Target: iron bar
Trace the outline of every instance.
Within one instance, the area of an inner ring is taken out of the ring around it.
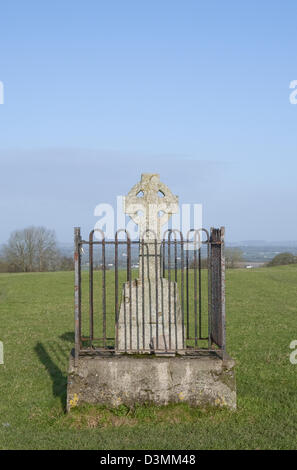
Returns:
[[[159,347],[159,315],[158,296],[158,248],[157,241],[156,237],[154,242],[155,252],[155,288],[156,300],[155,304],[156,326],[156,348],[158,351]]]
[[[131,247],[130,238],[127,234],[127,281],[129,284],[129,330],[130,344],[130,348],[128,349],[132,349],[133,340],[132,335],[132,283],[131,262]]]
[[[198,279],[199,297],[199,339],[201,339],[202,333],[202,301],[201,294],[202,296],[201,285],[201,248],[199,245],[198,260]]]
[[[94,230],[92,230],[89,235],[89,320],[90,342],[90,346],[92,349],[93,335],[94,318],[93,309],[93,274],[93,240]]]
[[[115,251],[115,325],[116,331],[115,348],[118,349],[118,327],[119,329],[118,320],[119,315],[118,308],[118,237],[116,232],[115,243],[114,242]]]
[[[144,239],[142,239],[141,244],[142,251],[141,274],[142,297],[142,322],[143,350],[145,347],[145,298],[144,279]]]
[[[81,241],[80,228],[75,226],[74,231],[74,248],[75,246],[74,255],[75,283],[74,288],[74,301],[75,331],[75,366],[77,366],[78,362],[81,344],[81,276],[80,253],[80,239]]]
[[[169,230],[168,237],[168,258],[167,262],[168,278],[168,320],[169,326],[169,350],[171,350],[171,345],[172,347],[171,340],[171,261],[170,242],[170,232]]]
[[[106,284],[106,267],[105,246],[105,238],[103,238],[102,241],[102,300],[103,320],[103,326],[104,348],[106,345],[106,339],[107,341],[106,334]]]

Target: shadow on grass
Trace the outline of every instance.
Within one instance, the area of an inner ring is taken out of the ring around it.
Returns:
[[[69,355],[72,347],[64,347],[58,342],[50,342],[45,347],[42,343],[38,342],[34,349],[40,361],[45,367],[52,381],[52,388],[54,397],[59,397],[63,410],[66,411],[67,385],[67,375],[63,373],[62,369],[65,369],[65,365],[68,364]],[[67,332],[59,337],[69,343],[73,341],[73,333]]]

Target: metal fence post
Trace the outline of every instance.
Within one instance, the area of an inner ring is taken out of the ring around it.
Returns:
[[[222,327],[221,325],[222,333],[222,345],[223,355],[225,354],[226,350],[226,335],[225,312],[225,227],[221,227],[220,229],[221,251],[221,258],[220,262],[221,274],[221,321]]]
[[[74,263],[75,275],[74,298],[74,302],[75,332],[75,362],[74,360],[75,368],[78,364],[78,359],[80,350],[81,334],[81,265],[80,244],[81,238],[80,231],[80,227],[74,227]]]
[[[224,236],[225,230],[223,226],[219,229],[211,228],[210,240],[211,248],[210,258],[211,280],[211,305],[210,332],[209,332],[211,344],[216,344],[224,354],[225,348],[225,271],[224,240]]]

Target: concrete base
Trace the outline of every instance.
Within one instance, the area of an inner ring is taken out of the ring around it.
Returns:
[[[72,351],[70,358],[67,392],[67,410],[83,403],[102,404],[115,407],[124,404],[128,406],[139,404],[153,403],[159,405],[165,405],[172,403],[186,402],[194,406],[215,406],[236,409],[236,391],[234,367],[235,363],[231,358],[223,360],[215,355],[191,355],[171,357],[115,355],[80,356],[78,366],[74,368],[74,359]]]

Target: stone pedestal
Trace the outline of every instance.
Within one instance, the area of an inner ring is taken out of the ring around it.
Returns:
[[[144,279],[142,280],[138,279],[131,281],[131,286],[128,281],[124,285],[118,323],[118,351],[151,352],[149,351],[174,353],[185,349],[185,341],[184,328],[182,322],[182,315],[178,291],[178,287],[176,282],[162,278],[157,280]]]
[[[234,368],[234,361],[230,358],[223,360],[215,355],[197,355],[191,355],[168,357],[119,355],[99,356],[81,356],[75,369],[73,354],[70,358],[67,393],[67,410],[83,403],[99,404],[116,407],[122,404],[133,407],[136,403],[141,404],[153,403],[157,405],[163,405],[185,402],[194,406],[209,406],[226,407],[230,409],[236,409],[236,390]]]

